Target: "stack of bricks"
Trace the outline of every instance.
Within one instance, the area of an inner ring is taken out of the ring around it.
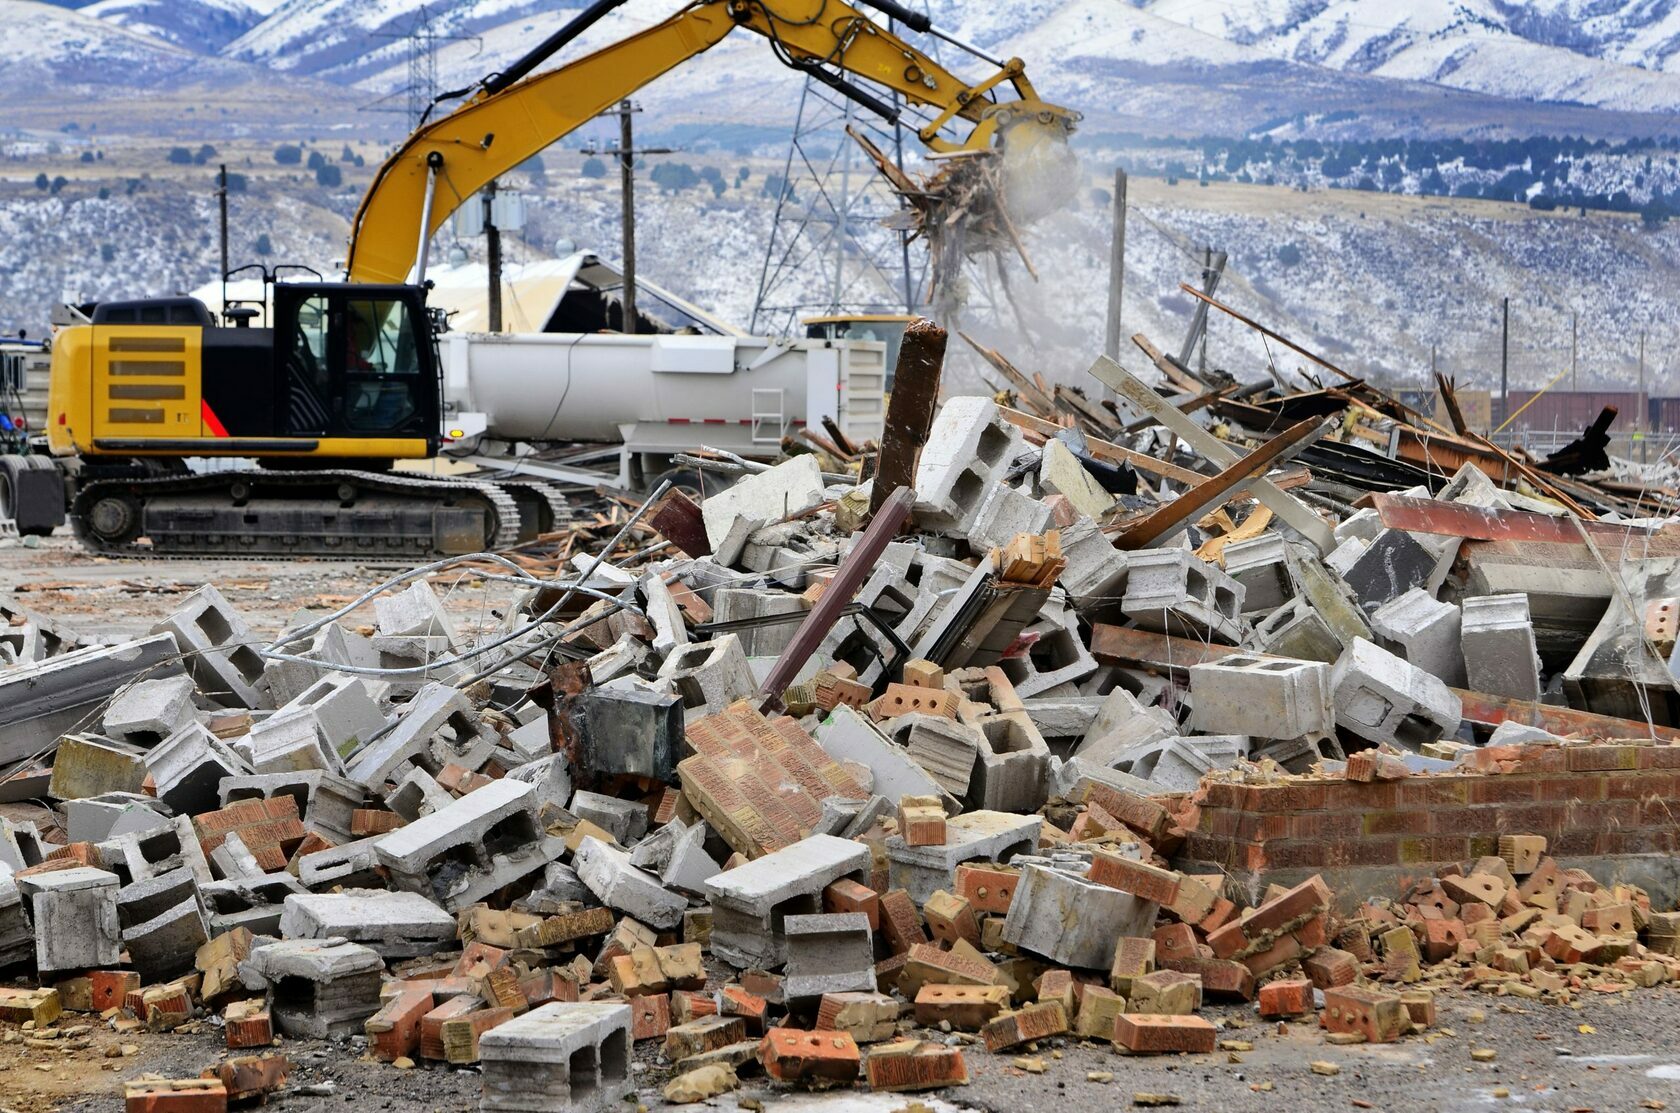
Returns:
[[[231,834],[237,834],[265,872],[284,872],[292,854],[298,850],[306,835],[299,813],[296,799],[287,793],[267,799],[253,799],[238,801],[218,810],[202,813],[192,818],[193,829],[207,857]]]
[[[744,700],[719,713],[696,720],[686,728],[686,738],[695,754],[679,763],[678,772],[686,797],[732,848],[750,859],[792,845],[816,828],[822,816],[821,801],[832,796],[854,799],[867,795],[848,772],[834,760],[790,717],[769,720]]]
[[[1667,804],[1680,793],[1680,746],[1621,743],[1613,745],[1533,744],[1484,748],[1466,755],[1460,772],[1366,781],[1297,777],[1257,785],[1209,779],[1195,796],[1194,822],[1181,856],[1202,866],[1235,874],[1246,883],[1323,872],[1334,888],[1349,893],[1370,891],[1372,868],[1393,868],[1396,876],[1416,874],[1419,869],[1497,854],[1500,834],[1524,830],[1546,838],[1552,854],[1604,872],[1636,867],[1641,856],[1668,856],[1680,849],[1680,815]]]

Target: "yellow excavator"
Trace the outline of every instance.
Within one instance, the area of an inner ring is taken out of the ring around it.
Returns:
[[[519,491],[489,482],[392,474],[392,461],[435,456],[440,443],[441,385],[435,330],[424,300],[427,247],[433,234],[472,194],[641,87],[742,29],[763,36],[779,60],[886,116],[895,110],[853,77],[933,111],[919,138],[937,152],[1016,149],[1066,142],[1078,115],[1039,100],[1018,59],[994,59],[933,27],[926,17],[889,0],[860,0],[912,30],[941,37],[995,67],[978,83],[965,82],[844,0],[696,0],[666,21],[555,69],[537,68],[626,0],[599,0],[513,65],[441,100],[465,98],[460,107],[421,127],[380,167],[351,225],[346,282],[266,281],[265,327],[252,327],[257,308],[234,304],[218,323],[203,303],[191,298],[144,299],[83,305],[53,341],[48,438],[57,469],[0,467],[0,506],[13,506],[39,530],[42,484],[52,478],[82,543],[101,552],[422,557],[503,547],[520,537]],[[260,467],[192,475],[188,457],[253,457]]]

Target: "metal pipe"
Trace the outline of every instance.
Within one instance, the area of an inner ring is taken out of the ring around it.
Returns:
[[[443,162],[441,152],[433,151],[427,155],[427,181],[425,197],[420,218],[419,239],[415,284],[423,286],[428,265],[431,234],[430,220],[433,210],[438,174]]]

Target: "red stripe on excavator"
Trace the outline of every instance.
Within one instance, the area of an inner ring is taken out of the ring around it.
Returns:
[[[220,438],[225,438],[230,435],[214,412],[207,400],[201,400],[201,415],[203,423],[211,435]]]

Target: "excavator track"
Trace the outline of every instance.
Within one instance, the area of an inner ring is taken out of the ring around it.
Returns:
[[[258,469],[198,475],[91,479],[80,487],[71,506],[72,525],[80,543],[94,552],[116,556],[240,556],[421,559],[499,549],[517,543],[522,523],[515,499],[491,483],[354,471],[270,471]]]

